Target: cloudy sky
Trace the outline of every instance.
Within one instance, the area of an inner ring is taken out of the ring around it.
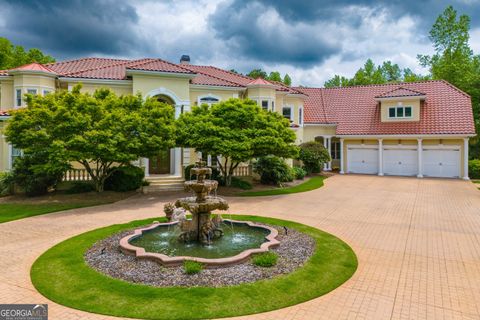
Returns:
[[[0,0],[0,35],[28,48],[37,47],[60,60],[89,56],[119,57],[124,58],[159,57],[177,63],[181,54],[190,54],[193,64],[210,64],[243,72],[259,67],[269,71],[275,70],[290,74],[295,84],[320,86],[334,74],[350,76],[370,57],[377,63],[388,60],[418,72],[426,72],[418,66],[416,58],[417,53],[429,54],[433,51],[427,34],[436,17],[451,3],[460,13],[468,14],[472,18],[471,45],[476,53],[480,53],[480,0],[393,0],[389,1],[345,0],[328,1],[284,0],[222,0],[148,1],[108,0],[101,1],[61,0],[57,1],[41,0]]]

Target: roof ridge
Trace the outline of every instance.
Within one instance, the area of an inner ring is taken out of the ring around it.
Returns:
[[[63,75],[74,75],[90,71],[96,70],[100,70],[104,69],[118,66],[126,64],[130,62],[137,61],[135,60],[119,60],[121,59],[115,61],[121,61],[123,62],[111,64],[109,65],[91,68],[78,71],[74,72],[66,73]]]
[[[194,71],[194,72],[199,73],[203,75],[205,75],[216,79],[234,84],[236,86],[244,87],[244,85],[228,80],[215,76],[212,75],[201,71],[195,70]],[[212,67],[218,70],[227,71],[225,70],[211,66],[201,66],[195,65],[193,66],[204,68],[208,67]],[[187,68],[189,67],[184,67]]]
[[[410,84],[428,83],[431,82],[446,82],[445,80],[435,79],[431,79],[429,80],[422,80],[410,82],[395,82],[379,84],[358,85],[349,86],[337,87],[331,87],[327,88],[323,87],[294,87],[296,88],[315,89],[330,90],[343,89],[350,88],[369,87],[378,86],[376,87],[386,86]]]
[[[217,66],[202,66],[198,65],[196,66],[203,67],[209,67],[226,72],[232,75],[238,76],[244,78],[248,80],[255,80],[254,78],[238,73],[233,72],[231,71],[216,67]]]
[[[84,58],[73,59],[56,62],[47,63],[42,65],[49,66],[58,64],[73,63],[71,62],[90,60],[105,60],[124,61],[133,61],[135,60],[121,59],[109,58],[91,57],[82,57]]]
[[[471,99],[471,95],[470,95],[457,87],[449,82],[443,79],[438,79],[440,80],[435,80],[443,83],[449,86],[458,92]]]
[[[190,73],[192,73],[192,71],[186,68],[182,67],[178,64],[173,63],[169,61],[158,58],[145,58],[145,60],[149,59],[150,61],[143,62],[136,65],[134,66],[137,67],[146,64],[150,62],[153,62],[158,61],[166,63],[172,66],[174,66],[189,72]],[[127,69],[130,69],[128,66]],[[130,70],[134,70],[136,69],[132,69]]]

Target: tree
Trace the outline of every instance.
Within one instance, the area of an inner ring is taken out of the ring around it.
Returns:
[[[80,92],[81,86],[75,86],[71,92],[62,91],[44,96],[27,95],[27,107],[14,112],[6,129],[7,140],[15,147],[23,150],[26,155],[42,154],[48,160],[45,164],[38,166],[38,170],[48,170],[51,165],[70,167],[71,161],[77,161],[85,168],[95,185],[97,192],[103,191],[105,181],[113,172],[112,168],[125,166],[141,157],[149,157],[157,155],[162,150],[174,146],[174,119],[172,107],[152,99],[143,100],[142,95],[127,95],[118,97],[108,89],[97,90],[93,95]]]
[[[322,165],[327,162],[331,160],[331,157],[326,149],[320,142],[316,141],[310,141],[304,143],[300,145],[300,150],[298,159],[302,161],[306,171],[309,173],[313,173],[320,172]]]
[[[324,87],[328,88],[337,87],[342,87],[358,85],[382,84],[386,83],[407,82],[419,81],[428,79],[428,76],[417,75],[407,68],[401,70],[398,64],[394,64],[390,61],[386,61],[377,66],[370,58],[365,63],[363,67],[358,70],[352,78],[336,75],[324,83]]]
[[[48,63],[55,62],[54,58],[48,55],[43,54],[39,49],[33,48],[26,52],[22,46],[12,44],[8,39],[0,37],[0,70],[5,70],[10,69],[26,64],[34,62],[42,63]]]
[[[430,39],[432,42],[435,50],[435,54],[431,56],[425,55],[417,55],[421,65],[429,68],[433,79],[442,79],[447,81],[470,95],[472,99],[473,110],[477,131],[480,129],[480,56],[474,54],[469,45],[469,40],[470,18],[466,15],[457,16],[457,13],[452,6],[448,6],[441,15],[437,18],[430,31]],[[480,142],[477,138],[472,140],[471,157],[480,157]]]
[[[192,108],[191,112],[182,114],[177,121],[177,144],[185,147],[194,148],[200,152],[216,156],[221,173],[225,177],[226,185],[230,185],[233,172],[239,164],[261,156],[272,155],[287,158],[296,156],[298,150],[294,144],[295,140],[295,134],[289,127],[289,121],[277,113],[264,111],[252,100],[230,99],[211,106],[204,105]]]
[[[272,71],[272,73],[271,71],[268,77],[268,80],[282,82],[282,78],[281,77],[280,72],[276,71]]]
[[[248,73],[247,76],[256,79],[258,78],[267,79],[267,73],[261,69],[254,69]]]
[[[286,73],[283,79],[283,83],[288,86],[291,86],[292,82],[291,77],[287,74]]]

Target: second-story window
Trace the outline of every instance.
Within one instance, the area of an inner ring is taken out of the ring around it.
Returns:
[[[411,118],[412,116],[412,107],[410,106],[399,106],[395,107],[390,107],[389,110],[389,118]]]
[[[20,89],[16,89],[16,106],[19,107],[22,105],[22,90]]]
[[[27,89],[27,93],[29,94],[36,95],[37,93],[37,89]]]
[[[49,90],[43,90],[43,94],[44,96],[51,93],[53,91]]]

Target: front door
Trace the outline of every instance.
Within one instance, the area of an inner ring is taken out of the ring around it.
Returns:
[[[158,156],[150,158],[149,161],[149,173],[152,174],[169,174],[170,172],[170,150],[168,149],[160,152]]]

